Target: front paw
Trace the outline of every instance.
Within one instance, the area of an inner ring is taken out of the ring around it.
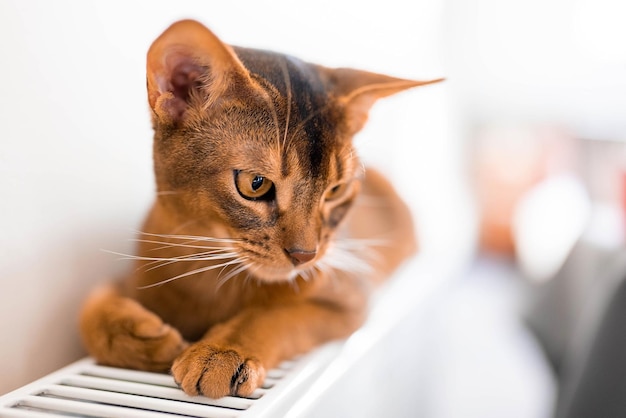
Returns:
[[[148,310],[136,301],[119,295],[114,288],[110,287],[101,290],[91,295],[82,311],[80,323],[82,336],[85,346],[89,352],[99,363],[113,366],[160,372],[169,370],[174,359],[179,356],[188,345],[183,339],[178,330],[166,324],[154,313]]]
[[[175,360],[171,370],[173,377],[185,393],[193,396],[202,395],[212,398],[218,398],[229,395],[247,397],[264,382],[265,374],[265,369],[257,359],[242,354],[235,349],[221,348],[203,342],[199,342],[189,347]]]

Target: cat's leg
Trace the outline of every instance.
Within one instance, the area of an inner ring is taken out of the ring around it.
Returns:
[[[293,305],[247,309],[229,321],[212,328],[202,340],[193,344],[176,359],[172,367],[172,373],[176,381],[185,392],[190,395],[202,394],[209,397],[216,398],[228,395],[247,396],[262,384],[267,370],[275,366],[281,361],[310,350],[323,342],[348,336],[361,325],[364,317],[362,313],[346,311],[336,306],[330,306],[323,303],[303,302]]]
[[[80,325],[81,335],[85,346],[90,354],[101,364],[152,371],[167,371],[176,357],[186,348],[187,344],[176,329],[166,324],[155,314],[145,308],[135,300],[120,295],[115,286],[108,286],[97,290],[88,298],[82,310],[80,318]]]

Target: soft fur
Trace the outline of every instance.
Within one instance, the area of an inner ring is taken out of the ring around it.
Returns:
[[[94,292],[85,303],[80,322],[82,337],[89,352],[102,364],[171,373],[187,394],[214,397],[251,394],[263,381],[266,370],[325,341],[346,337],[362,324],[370,291],[417,249],[410,214],[389,183],[378,172],[361,167],[350,140],[365,122],[369,108],[377,99],[424,83],[349,69],[330,69],[276,53],[228,46],[201,24],[188,20],[173,24],[152,45],[147,56],[147,84],[154,129],[154,162],[158,193],[138,240],[136,267],[123,280]]]

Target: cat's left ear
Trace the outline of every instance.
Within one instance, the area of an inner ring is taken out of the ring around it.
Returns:
[[[218,98],[235,79],[239,82],[246,82],[249,78],[249,74],[230,46],[226,45],[205,26],[195,20],[182,20],[173,24],[162,33],[152,44],[147,54],[147,86],[149,103],[159,121],[166,123],[176,123],[182,121],[193,94],[202,94],[205,107]]]
[[[443,81],[443,78],[424,81],[419,81],[397,78],[375,73],[347,68],[339,68],[335,69],[323,68],[322,72],[326,77],[330,87],[339,102],[345,107],[349,129],[354,133],[360,130],[366,122],[369,110],[376,100],[400,92],[409,88],[431,84]]]

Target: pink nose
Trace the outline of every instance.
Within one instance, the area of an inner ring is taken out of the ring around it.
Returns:
[[[316,251],[305,251],[298,249],[291,250],[284,250],[290,259],[294,266],[299,266],[297,265],[303,264],[314,259],[316,255]]]

